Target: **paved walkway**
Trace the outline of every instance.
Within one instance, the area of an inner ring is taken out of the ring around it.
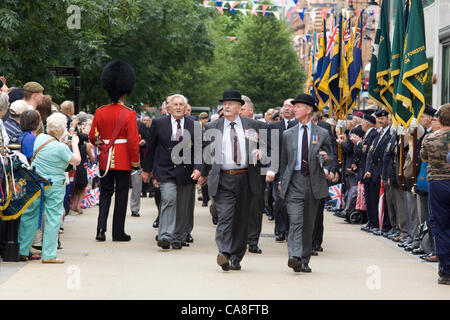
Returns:
[[[198,202],[195,213],[194,243],[180,251],[163,251],[156,246],[155,237],[157,230],[151,227],[156,214],[154,199],[146,198],[142,200],[141,218],[134,218],[128,213],[125,230],[133,237],[130,243],[111,242],[111,234],[107,232],[107,241],[102,243],[94,241],[98,208],[87,210],[83,215],[69,216],[62,239],[63,249],[58,251],[59,257],[65,259],[66,263],[61,265],[45,265],[38,261],[23,263],[0,263],[0,299],[190,299],[254,299],[258,300],[275,299],[299,300],[304,299],[450,299],[450,286],[437,285],[437,265],[423,262],[418,257],[410,255],[385,238],[376,237],[361,231],[359,225],[350,225],[329,213],[325,213],[324,252],[311,259],[312,274],[294,273],[287,265],[287,243],[277,243],[272,235],[274,224],[264,216],[263,230],[260,245],[263,255],[247,253],[242,262],[242,271],[223,272],[216,264],[217,249],[214,240],[215,227],[212,223],[208,210]],[[111,231],[111,216],[108,224]]]

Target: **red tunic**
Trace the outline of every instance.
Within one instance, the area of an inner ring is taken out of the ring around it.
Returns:
[[[126,118],[116,138],[116,142],[123,142],[112,145],[112,151],[110,165],[110,170],[125,170],[129,171],[140,166],[139,147],[140,138],[138,133],[136,112],[121,104],[111,104],[98,108],[95,114],[89,135],[89,139],[92,144],[99,146],[106,140],[110,139],[113,133],[120,115],[124,109]],[[103,152],[99,150],[99,169],[105,172],[108,160],[108,152]]]

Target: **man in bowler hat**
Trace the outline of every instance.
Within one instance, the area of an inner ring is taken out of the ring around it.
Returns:
[[[285,200],[289,219],[288,252],[288,267],[292,268],[294,272],[311,272],[309,265],[312,249],[312,242],[315,219],[319,200],[328,196],[328,185],[324,171],[324,167],[329,170],[333,160],[331,138],[328,131],[312,123],[313,113],[318,111],[313,97],[307,94],[299,94],[293,101],[295,118],[300,122],[283,133],[282,150],[280,169],[280,196]]]
[[[256,148],[257,143],[258,131],[262,126],[262,122],[239,116],[240,107],[245,104],[238,90],[226,90],[221,99],[224,117],[206,124],[206,131],[203,162],[200,181],[200,185],[208,184],[209,195],[213,196],[218,218],[218,224],[216,230],[216,242],[218,249],[217,263],[224,271],[241,269],[240,262],[245,254],[248,231],[249,207],[250,194],[260,192],[262,183],[260,165],[261,151]]]

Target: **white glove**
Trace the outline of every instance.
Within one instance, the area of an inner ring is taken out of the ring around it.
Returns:
[[[405,136],[407,132],[405,128],[401,125],[399,125],[397,129],[397,133],[398,135],[402,135]]]
[[[330,118],[331,119],[327,119],[326,122],[333,126],[335,125],[335,123],[334,119]]]
[[[336,132],[341,132],[338,130],[342,129],[342,133],[344,133],[347,129],[346,125],[346,121],[344,120],[338,120],[336,127]]]
[[[395,124],[393,123],[390,129],[390,134],[393,135],[397,132],[397,128]]]
[[[413,118],[408,128],[408,132],[411,134],[413,134],[415,129],[418,128],[418,124],[416,118]]]

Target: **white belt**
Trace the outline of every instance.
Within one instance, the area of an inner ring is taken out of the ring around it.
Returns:
[[[126,140],[128,139],[116,139],[114,142],[114,144],[121,144],[129,142]],[[104,140],[102,141],[106,144],[109,144],[110,140]]]
[[[103,175],[100,175],[99,173],[99,177],[102,178],[106,176],[109,170],[111,158],[112,148],[110,148],[108,152],[108,157],[107,166],[105,171]],[[116,139],[114,142],[114,144],[122,144],[127,143],[127,139]],[[106,139],[102,141],[106,144],[109,144],[110,140]]]

